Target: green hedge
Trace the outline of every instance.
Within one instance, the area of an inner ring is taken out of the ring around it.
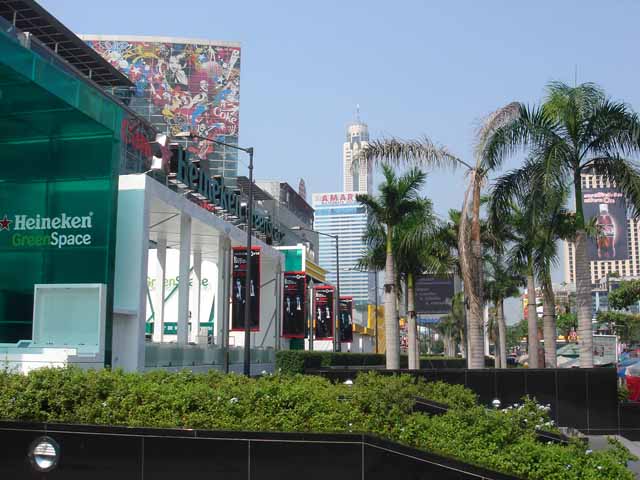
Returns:
[[[334,384],[318,376],[276,375],[255,379],[213,372],[206,374],[154,372],[142,374],[113,371],[84,371],[77,369],[42,369],[24,376],[0,371],[0,420],[156,427],[255,431],[369,433],[410,446],[527,479],[542,480],[587,480],[604,479],[631,480],[635,477],[624,465],[632,457],[618,442],[607,452],[588,452],[580,441],[566,446],[536,442],[536,430],[549,425],[548,411],[530,399],[515,408],[493,411],[479,406],[473,393],[458,385],[417,381],[409,375],[385,376],[370,372],[358,375],[353,386]],[[447,404],[451,409],[443,415],[429,416],[412,411],[416,395]]]
[[[284,373],[291,374],[304,373],[306,369],[310,369],[325,368],[333,366],[379,366],[385,364],[385,358],[384,354],[364,353],[319,352],[315,351],[289,350],[276,351],[276,370]]]
[[[336,366],[385,366],[385,354],[365,353],[321,352],[317,351],[290,350],[276,351],[276,370],[289,374],[303,373],[308,369],[326,368]],[[422,356],[420,362],[422,368],[466,368],[466,359],[438,356]],[[400,355],[400,368],[407,368],[409,358],[405,355]],[[493,367],[493,359],[486,357],[485,361],[486,367]]]

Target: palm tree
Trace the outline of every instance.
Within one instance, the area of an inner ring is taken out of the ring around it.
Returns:
[[[566,211],[563,206],[566,200],[567,192],[558,190],[539,197],[546,199],[545,204],[541,205],[539,227],[534,244],[534,262],[537,268],[538,281],[541,286],[543,301],[543,327],[545,366],[551,368],[557,368],[556,341],[557,336],[556,315],[556,306],[552,283],[551,274],[552,267],[558,264],[557,244],[560,239],[566,240],[573,237],[575,232],[573,215]]]
[[[399,334],[399,328],[397,320],[396,273],[393,244],[394,235],[398,226],[404,218],[423,208],[422,202],[418,194],[426,179],[426,174],[414,167],[401,177],[397,177],[393,169],[385,164],[383,168],[384,181],[379,188],[380,194],[377,198],[367,194],[356,195],[357,200],[366,207],[371,217],[383,230],[385,249],[385,274],[384,295],[385,317],[386,367],[390,369],[399,369],[400,365]]]
[[[535,254],[535,239],[539,229],[535,205],[527,200],[532,197],[524,195],[518,195],[513,198],[505,192],[507,186],[512,185],[506,180],[510,175],[502,176],[493,190],[489,207],[489,221],[495,242],[494,249],[500,253],[507,242],[509,243],[508,260],[510,268],[523,273],[526,279],[527,297],[527,309],[529,365],[535,369],[540,366],[538,353],[540,345],[537,322],[537,312]]]
[[[609,100],[602,89],[591,83],[582,84],[572,87],[560,82],[553,82],[547,85],[547,95],[543,105],[534,107],[518,104],[515,113],[512,104],[504,108],[506,121],[491,132],[482,146],[481,154],[488,168],[498,168],[505,159],[521,148],[528,148],[535,159],[532,181],[541,187],[542,191],[553,190],[558,183],[568,188],[572,186],[575,200],[575,230],[576,299],[578,315],[580,346],[580,366],[586,368],[593,367],[592,341],[591,288],[582,193],[582,174],[589,172],[604,176],[626,195],[635,214],[640,208],[640,173],[637,163],[626,157],[639,151],[640,122],[636,114],[625,104]]]
[[[419,350],[415,306],[415,282],[418,276],[425,273],[442,274],[450,274],[453,268],[454,262],[449,249],[442,241],[439,236],[441,228],[433,211],[432,202],[427,199],[418,198],[418,208],[405,216],[395,228],[392,246],[394,254],[396,274],[396,285],[400,285],[400,280],[404,279],[407,286],[408,312],[408,365],[410,369],[419,369]],[[385,268],[386,257],[385,228],[374,219],[369,223],[364,239],[369,248],[358,263],[359,268],[366,270],[381,270]]]
[[[442,317],[435,327],[436,330],[443,335],[445,347],[445,356],[456,356],[456,345],[460,344],[462,353],[465,349],[465,342],[464,325],[465,321],[464,306],[464,299],[461,291],[454,295],[452,302],[452,309],[450,313]]]
[[[448,152],[446,148],[437,146],[427,137],[417,140],[403,141],[395,138],[373,141],[361,150],[361,160],[386,163],[403,163],[432,168],[448,166],[453,168],[460,167],[466,169],[469,181],[464,197],[458,240],[460,268],[469,309],[468,328],[470,351],[468,356],[469,368],[484,368],[483,296],[482,253],[480,219],[481,189],[491,169],[486,163],[482,155],[486,142],[497,129],[513,116],[513,112],[507,106],[488,116],[477,133],[476,144],[476,159],[473,165],[468,163]],[[516,110],[517,104],[513,103],[511,108]]]
[[[515,266],[507,263],[500,248],[496,248],[485,262],[487,269],[487,280],[485,286],[486,298],[493,303],[495,310],[495,319],[497,324],[498,334],[496,361],[496,368],[506,368],[506,339],[507,331],[504,313],[504,303],[505,299],[518,296],[520,292],[519,287],[524,284],[524,279]]]
[[[512,236],[511,240],[519,241],[524,244],[514,249],[522,257],[525,250],[527,257],[529,304],[533,307],[536,297],[532,292],[535,280],[540,286],[543,298],[543,328],[545,343],[545,366],[556,368],[556,348],[555,301],[551,278],[551,268],[558,263],[557,240],[571,237],[573,230],[573,217],[566,212],[563,206],[566,201],[568,192],[564,186],[556,183],[553,190],[542,190],[535,180],[536,161],[528,160],[523,167],[508,173],[497,179],[493,189],[490,210],[491,224],[497,228],[505,229],[505,218],[517,219],[520,236]],[[533,316],[529,322],[531,344],[535,343],[535,339],[531,337],[538,330],[532,322]],[[540,365],[534,351],[534,357],[530,357],[530,365]],[[533,315],[534,308],[530,308],[528,315]],[[521,205],[523,209],[519,210],[515,205]]]

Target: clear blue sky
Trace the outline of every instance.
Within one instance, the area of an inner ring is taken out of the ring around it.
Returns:
[[[305,179],[308,192],[341,190],[341,152],[345,126],[353,117],[356,103],[361,105],[361,118],[369,124],[371,136],[393,135],[408,139],[425,134],[463,158],[471,158],[474,131],[483,116],[509,101],[537,102],[543,95],[545,84],[552,79],[573,83],[576,66],[578,82],[590,81],[600,84],[612,96],[640,109],[639,66],[637,52],[640,41],[640,2],[631,0],[448,1],[323,0],[319,1],[237,0],[232,2],[156,0],[38,0],[76,33],[155,35],[204,38],[242,43],[240,129],[240,145],[256,147],[256,178],[284,179],[296,187],[300,176]],[[463,173],[440,172],[430,175],[425,193],[433,199],[437,211],[444,215],[449,208],[460,208],[464,186]]]

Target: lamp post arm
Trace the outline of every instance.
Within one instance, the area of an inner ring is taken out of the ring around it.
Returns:
[[[207,141],[234,149],[242,151],[251,155],[253,154],[253,148],[251,147],[245,148],[223,142],[206,137],[195,134],[191,134],[189,138],[195,139],[199,139]]]

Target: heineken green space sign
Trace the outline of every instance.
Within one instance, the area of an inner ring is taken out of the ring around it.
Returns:
[[[246,220],[247,215],[246,208],[241,205],[240,196],[236,191],[226,186],[223,177],[217,176],[212,178],[208,176],[204,169],[183,157],[179,157],[177,167],[176,177],[178,181],[193,188],[201,195],[206,198],[213,204],[225,211],[230,213],[239,218]],[[252,224],[256,230],[260,231],[277,242],[281,241],[285,234],[273,223],[271,218],[262,215],[258,212],[254,211],[252,213],[253,220]]]
[[[85,215],[70,215],[66,213],[62,213],[56,216],[50,216],[16,214],[11,217],[6,214],[0,219],[0,235],[10,234],[10,246],[15,247],[54,247],[59,249],[72,247],[91,246],[93,241],[93,212],[89,212]]]

